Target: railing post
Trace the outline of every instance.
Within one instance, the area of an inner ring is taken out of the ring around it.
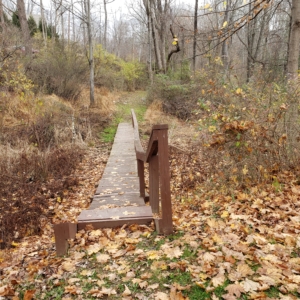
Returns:
[[[69,247],[68,240],[69,239],[75,238],[77,231],[77,224],[73,223],[61,223],[57,224],[54,224],[54,230],[56,249],[56,255],[58,256],[62,256],[67,254],[68,248]]]
[[[149,162],[149,195],[150,203],[152,210],[153,213],[158,214],[160,210],[159,205],[159,162],[158,155],[154,155],[150,157]]]
[[[157,131],[158,137],[158,149],[159,171],[159,183],[161,202],[161,207],[162,213],[161,211],[162,218],[159,220],[157,220],[158,225],[157,229],[159,233],[167,234],[171,234],[173,232],[172,213],[171,195],[170,188],[170,174],[169,170],[168,147],[168,128],[162,129]]]
[[[134,131],[135,148],[138,166],[137,165],[140,185],[140,195],[145,198],[145,188],[144,165],[144,161],[149,163],[149,195],[152,212],[158,216],[154,216],[156,231],[162,234],[171,234],[173,231],[171,197],[170,188],[170,178],[168,152],[168,125],[164,124],[153,126],[151,135],[149,141],[147,151],[144,151],[140,142],[137,119],[132,109],[132,119]]]
[[[144,166],[144,162],[141,160],[137,159],[137,168],[139,180],[140,192],[140,196],[145,199],[145,183]]]

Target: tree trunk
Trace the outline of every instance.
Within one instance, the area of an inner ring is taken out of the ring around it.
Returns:
[[[153,80],[152,61],[152,41],[151,18],[149,8],[149,0],[143,0],[146,11],[147,19],[148,38],[148,58],[147,62],[148,68],[149,77],[151,84],[153,84]]]
[[[91,15],[90,4],[90,0],[86,0],[86,6],[87,26],[88,35],[89,51],[89,57],[90,77],[90,105],[92,108],[95,104],[94,95],[94,67],[93,48],[92,34],[91,21]]]
[[[168,9],[168,0],[165,0],[164,10],[162,6],[161,0],[157,0],[157,5],[156,16],[157,14],[156,20],[159,20],[158,30],[159,32],[159,46],[160,54],[162,62],[162,67],[164,74],[166,71],[166,51],[165,53],[166,47],[166,16]]]
[[[222,45],[222,50],[221,57],[223,61],[224,73],[225,77],[226,76],[228,71],[229,65],[229,61],[228,44],[228,40],[225,40]],[[230,4],[230,0],[228,0],[224,2],[226,2],[226,7],[223,22],[224,25],[225,21],[227,25],[229,21],[229,14]]]
[[[289,44],[288,62],[287,67],[287,72],[288,78],[293,80],[298,78],[298,66],[299,62],[300,40],[300,1],[298,0],[293,0],[292,5],[292,17],[291,30]]]
[[[104,8],[104,14],[105,18],[104,23],[104,30],[103,45],[105,50],[106,50],[107,44],[107,5],[106,0],[103,0]]]
[[[62,45],[64,46],[65,41],[65,37],[64,30],[65,29],[64,26],[64,18],[63,13],[64,15],[64,11],[63,7],[61,7],[61,11],[60,15],[61,21],[61,37]]]
[[[162,59],[161,56],[159,44],[159,33],[158,35],[156,24],[157,26],[157,21],[155,17],[154,10],[154,5],[153,0],[150,0],[149,3],[150,4],[149,9],[151,18],[152,32],[154,47],[155,55],[156,59],[156,63],[158,70],[158,72],[161,72],[163,69]]]
[[[0,0],[0,24],[3,36],[5,36],[6,26],[4,18],[3,7],[3,5],[2,0]]]
[[[44,13],[43,2],[44,1],[40,0],[40,6],[41,20],[42,30],[42,34],[44,42],[45,46],[47,42],[47,27],[45,21]]]
[[[72,28],[73,38],[73,42],[77,41],[76,40],[76,36],[75,33],[76,35],[75,26],[75,20],[74,7],[73,0],[71,0],[71,5],[72,9],[71,7],[72,13]]]
[[[254,38],[255,34],[254,29],[253,22],[249,22],[247,26],[247,81],[248,83],[252,74],[253,61],[252,57]],[[249,17],[252,10],[252,6],[250,1],[249,4]]]
[[[193,44],[193,70],[195,76],[196,64],[196,54],[197,42],[198,24],[198,0],[195,0],[194,20],[194,27]]]
[[[21,29],[23,37],[26,55],[27,54],[30,58],[32,54],[32,47],[30,33],[28,25],[25,11],[25,7],[24,0],[17,0],[17,7],[18,15],[21,27]]]
[[[167,64],[167,70],[168,72],[170,60],[172,55],[175,53],[179,52],[180,50],[180,49],[177,36],[174,33],[172,27],[172,25],[170,25],[170,31],[172,35],[173,39],[173,44],[176,48],[171,50],[169,54],[168,53]]]

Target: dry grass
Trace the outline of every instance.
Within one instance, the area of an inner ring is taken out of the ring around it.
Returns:
[[[1,100],[1,113],[2,119],[0,123],[0,211],[5,212],[0,215],[0,248],[9,246],[12,241],[33,234],[40,234],[42,225],[41,218],[46,217],[52,217],[47,215],[49,200],[61,196],[67,185],[77,185],[76,180],[70,180],[71,173],[77,166],[88,147],[96,144],[99,140],[99,134],[116,108],[114,103],[120,95],[116,93],[110,93],[105,89],[96,89],[96,106],[89,109],[89,93],[87,89],[83,91],[81,102],[72,103],[54,95],[36,97],[30,93],[25,94],[7,93]]]
[[[151,103],[146,112],[144,118],[145,121],[142,128],[148,127],[148,129],[152,127],[152,125],[159,124],[169,124],[169,129],[168,133],[169,135],[169,145],[183,150],[188,151],[195,140],[196,134],[195,128],[187,123],[179,119],[174,116],[169,115],[163,112],[162,101],[156,100]]]
[[[120,96],[120,92],[110,92],[107,88],[103,87],[99,88],[95,88],[95,104],[93,108],[90,109],[95,110],[96,110],[101,114],[110,115],[115,112],[116,108],[115,103]],[[90,98],[90,93],[88,88],[84,88],[81,93],[80,98],[76,101],[75,105],[76,109],[81,110],[85,110],[89,108],[90,107],[90,103],[89,96]]]

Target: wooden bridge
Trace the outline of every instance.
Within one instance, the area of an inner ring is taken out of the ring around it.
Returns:
[[[154,219],[156,231],[160,234],[169,234],[173,232],[172,219],[172,211],[170,191],[170,182],[168,152],[168,125],[154,125],[151,134],[146,152],[140,142],[138,123],[134,112],[132,109],[132,125],[128,123],[120,123],[118,127],[109,159],[102,177],[97,188],[91,204],[89,208],[82,211],[78,218],[78,223],[65,223],[55,224],[54,227],[56,250],[57,255],[62,255],[66,254],[68,247],[68,239],[74,238],[77,231],[83,229],[88,225],[92,225],[94,229],[103,228],[111,228],[121,226],[125,224],[150,224]],[[149,195],[146,196],[144,167],[147,162],[149,169]]]

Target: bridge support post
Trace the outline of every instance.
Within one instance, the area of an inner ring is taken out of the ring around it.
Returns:
[[[158,220],[159,224],[158,229],[159,233],[167,234],[171,234],[173,232],[172,213],[171,195],[170,188],[170,174],[169,167],[168,144],[168,128],[157,131],[158,143],[158,148],[159,180],[159,184],[161,203],[161,216],[162,216],[160,220]]]
[[[69,239],[75,238],[75,236],[77,232],[77,224],[73,223],[62,223],[58,224],[54,224],[54,231],[56,248],[56,252],[57,256],[62,256],[66,254],[67,254],[68,248],[69,247],[68,240]]]
[[[140,192],[140,196],[145,199],[145,183],[144,166],[144,161],[137,159],[137,168],[139,180]]]
[[[149,195],[150,203],[152,210],[153,214],[159,214],[160,209],[159,206],[159,162],[158,155],[154,154],[149,160]]]

